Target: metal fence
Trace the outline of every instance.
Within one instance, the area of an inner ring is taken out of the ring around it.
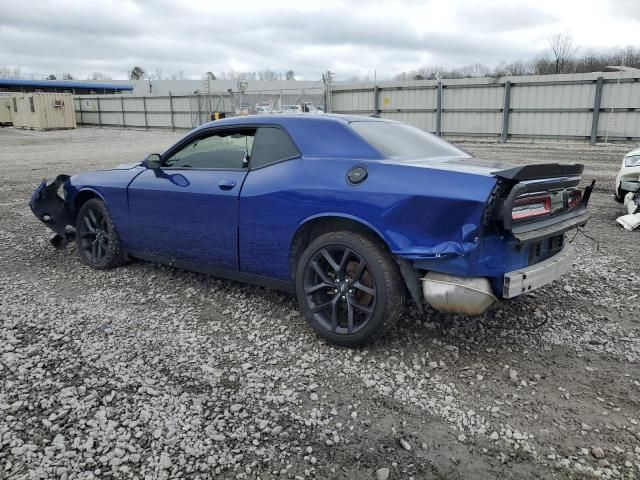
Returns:
[[[78,96],[74,98],[77,125],[106,126],[129,128],[154,128],[187,129],[194,128],[212,119],[215,111],[225,116],[248,115],[264,107],[277,111],[290,105],[308,108],[324,107],[325,91],[316,89],[310,92],[305,90],[287,90],[213,93],[209,94],[198,93],[183,95],[141,96],[121,95],[104,95]]]
[[[640,141],[640,79],[638,75],[623,73],[589,74],[512,77],[432,81],[386,82],[377,84],[367,83],[332,86],[329,98],[331,112],[371,115],[402,121],[439,135],[454,136],[493,136],[505,141],[511,138],[544,138],[598,141]]]

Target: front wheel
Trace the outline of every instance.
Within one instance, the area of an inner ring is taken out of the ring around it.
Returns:
[[[93,198],[87,201],[80,209],[76,222],[76,241],[79,258],[82,263],[96,269],[107,269],[115,267],[124,262],[124,254],[121,248],[120,240],[111,216],[103,200]]]
[[[404,308],[405,293],[399,269],[390,254],[375,239],[353,232],[344,231],[328,233],[317,238],[304,251],[298,263],[296,273],[296,289],[298,301],[306,319],[317,332],[332,343],[347,346],[363,345],[373,337],[382,335],[396,324]]]

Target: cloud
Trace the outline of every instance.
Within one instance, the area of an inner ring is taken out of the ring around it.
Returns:
[[[380,78],[424,66],[455,67],[478,62],[492,65],[498,62],[532,58],[551,33],[572,31],[578,28],[576,12],[587,16],[579,0],[573,0],[575,11],[563,3],[560,9],[553,0],[540,0],[533,6],[513,0],[486,0],[481,3],[471,0],[460,0],[451,2],[412,0],[384,1],[362,0],[324,0],[318,3],[287,0],[229,2],[150,0],[97,1],[47,0],[0,0],[0,62],[7,66],[20,65],[24,72],[55,73],[70,72],[83,79],[96,69],[109,74],[114,78],[123,78],[132,66],[139,65],[151,72],[161,68],[165,76],[182,70],[187,77],[200,78],[205,71],[221,72],[241,68],[256,70],[267,68],[280,71],[292,69],[299,75],[317,79],[326,68],[334,70],[340,79],[354,75],[371,75],[375,69]],[[600,23],[606,27],[592,33],[594,40],[607,47],[608,32],[616,31],[616,19],[599,17]],[[612,3],[633,12],[636,1],[608,0]]]

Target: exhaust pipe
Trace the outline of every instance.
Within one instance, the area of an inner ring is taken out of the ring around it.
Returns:
[[[473,316],[482,314],[498,300],[493,294],[489,280],[482,277],[460,277],[452,275],[434,272],[429,272],[421,279],[424,299],[435,309],[441,312],[463,314]]]

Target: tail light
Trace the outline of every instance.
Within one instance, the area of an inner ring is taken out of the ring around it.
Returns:
[[[571,209],[577,206],[581,203],[582,199],[582,193],[579,189],[576,189],[572,190],[568,190],[567,193],[567,209]]]
[[[512,211],[512,221],[523,221],[551,214],[551,198],[549,194],[544,193],[542,194],[535,194],[519,197],[514,201]]]

